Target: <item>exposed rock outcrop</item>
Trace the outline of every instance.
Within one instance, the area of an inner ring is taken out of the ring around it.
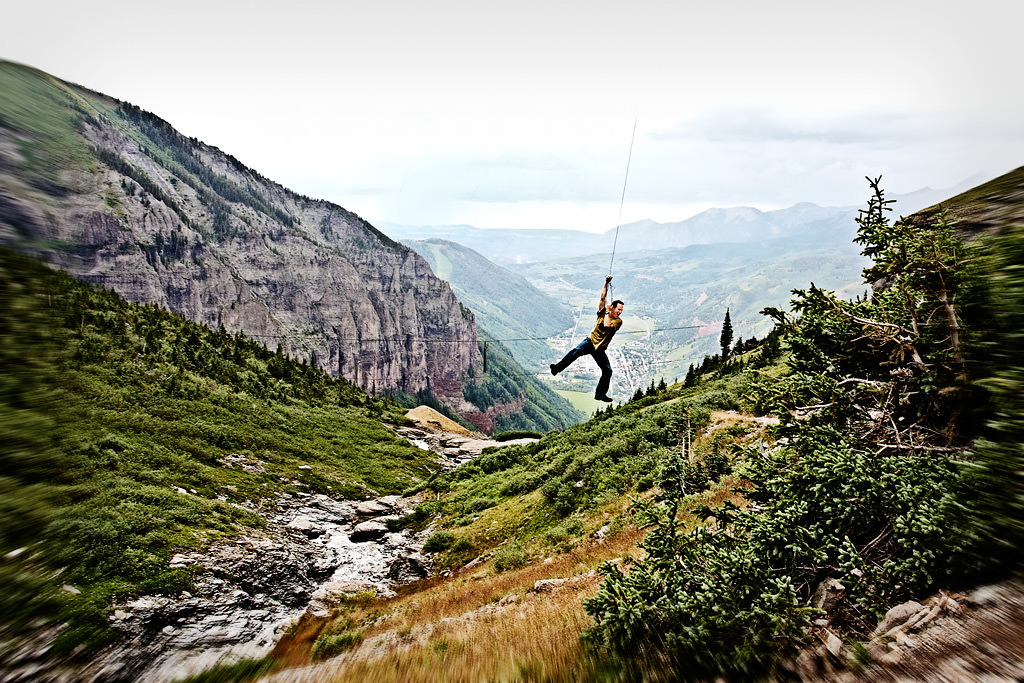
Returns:
[[[431,391],[440,396],[461,398],[461,380],[471,365],[480,363],[474,315],[457,300],[448,283],[436,278],[424,258],[379,232],[360,217],[336,205],[300,196],[269,180],[218,149],[179,134],[166,122],[133,106],[55,79],[39,77],[40,88],[49,88],[48,100],[22,103],[27,108],[58,107],[57,117],[67,117],[68,149],[63,157],[34,161],[46,139],[9,121],[0,122],[0,244],[30,251],[81,278],[112,289],[131,300],[157,304],[208,326],[240,332],[294,356],[304,358],[369,390]],[[0,63],[0,68],[19,69],[16,65]]]
[[[980,587],[968,593],[956,594],[942,591],[921,602],[911,601],[894,606],[883,616],[868,641],[855,644],[844,640],[826,626],[813,632],[818,643],[802,651],[799,656],[781,663],[781,674],[771,680],[801,680],[810,683],[839,681],[852,683],[894,681],[929,683],[1020,681],[1024,675],[1024,591],[1012,581]]]
[[[430,408],[421,405],[405,414],[417,423],[415,427],[402,427],[397,429],[398,434],[420,448],[433,451],[439,456],[439,462],[443,469],[450,469],[469,461],[480,455],[485,448],[532,443],[537,438],[523,438],[499,442],[468,430]]]
[[[392,595],[392,587],[429,575],[431,561],[421,553],[421,535],[388,531],[383,521],[406,511],[411,501],[392,496],[361,502],[337,501],[322,495],[284,495],[265,503],[255,511],[266,519],[265,529],[248,529],[238,536],[201,551],[182,552],[171,557],[171,565],[195,570],[193,587],[177,595],[144,595],[112,607],[109,618],[120,642],[93,659],[87,667],[67,666],[49,656],[48,648],[56,633],[38,633],[33,644],[20,647],[0,662],[0,681],[168,681],[195,674],[217,663],[266,656],[287,629],[305,613],[323,619],[345,594],[372,591],[380,595]],[[360,530],[375,529],[370,535]]]

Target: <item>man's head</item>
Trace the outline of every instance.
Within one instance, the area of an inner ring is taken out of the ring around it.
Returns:
[[[613,318],[618,318],[621,314],[624,308],[624,304],[622,300],[617,299],[612,302],[611,306],[608,310],[609,315]]]

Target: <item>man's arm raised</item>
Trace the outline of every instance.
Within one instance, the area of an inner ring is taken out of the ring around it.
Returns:
[[[607,291],[610,283],[612,279],[612,275],[607,275],[601,292],[599,306],[599,311],[606,311],[606,301]],[[607,322],[608,317],[606,312],[605,317]]]

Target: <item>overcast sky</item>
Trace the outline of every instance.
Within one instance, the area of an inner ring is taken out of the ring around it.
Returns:
[[[375,223],[468,224],[488,228],[565,228],[603,232],[617,225],[631,137],[637,125],[621,220],[679,221],[707,207],[751,206],[773,210],[805,200],[823,205],[862,205],[868,196],[865,175],[881,176],[888,193],[950,187],[978,173],[988,179],[1024,164],[1024,90],[1020,86],[1024,1],[974,0],[955,4],[908,0],[810,1],[558,0],[334,0],[174,2],[21,0],[5,3],[0,57],[27,64],[154,112],[185,134],[219,147],[267,176],[301,193],[335,202]]]

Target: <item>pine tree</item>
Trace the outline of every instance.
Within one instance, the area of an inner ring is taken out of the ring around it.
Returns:
[[[726,362],[729,357],[729,352],[732,345],[733,337],[733,330],[730,317],[730,311],[728,307],[723,324],[720,340],[722,363]]]

